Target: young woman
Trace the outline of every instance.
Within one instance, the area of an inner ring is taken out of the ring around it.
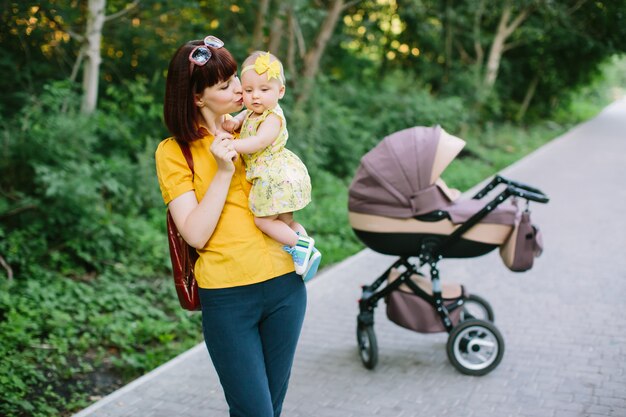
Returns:
[[[237,75],[237,64],[222,42],[213,36],[208,36],[202,41],[191,41],[181,46],[173,56],[168,71],[164,109],[165,122],[172,136],[160,143],[155,155],[158,178],[163,197],[183,238],[198,250],[199,258],[195,266],[202,307],[202,319],[205,342],[223,388],[230,410],[230,416],[247,417],[275,417],[280,415],[306,307],[306,291],[302,278],[294,272],[293,258],[278,243],[258,229],[248,208],[248,197],[251,185],[246,179],[245,169],[234,148],[232,135],[220,129],[231,113],[241,110],[243,102],[241,85]],[[195,174],[191,173],[180,146],[188,146],[193,157]]]

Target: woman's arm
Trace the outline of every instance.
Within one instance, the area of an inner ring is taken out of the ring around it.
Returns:
[[[211,151],[218,164],[218,169],[206,193],[200,202],[197,201],[193,191],[186,192],[173,200],[168,205],[170,212],[180,234],[187,243],[197,249],[203,248],[212,236],[223,209],[234,170],[233,160],[236,156],[232,143],[233,141],[225,138],[230,136],[216,137],[211,146]]]
[[[251,154],[265,148],[273,143],[280,133],[281,123],[281,119],[277,116],[271,113],[260,125],[255,136],[251,136],[244,139],[234,140],[234,148],[237,153],[247,154]]]

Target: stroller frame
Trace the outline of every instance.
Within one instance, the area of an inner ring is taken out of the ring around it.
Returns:
[[[444,304],[438,266],[438,262],[444,258],[443,253],[461,239],[464,234],[498,206],[511,197],[525,198],[527,206],[530,201],[546,203],[550,200],[544,193],[533,187],[496,175],[491,181],[471,198],[482,199],[500,184],[505,184],[506,188],[448,236],[441,239],[423,239],[418,255],[419,267],[411,262],[408,256],[402,256],[370,285],[362,285],[362,295],[359,301],[359,313],[357,317],[357,340],[362,361],[366,368],[372,369],[376,366],[378,357],[376,337],[373,329],[374,321],[374,311],[379,300],[384,298],[404,284],[408,286],[414,294],[428,301],[436,311],[449,335],[447,351],[450,361],[461,373],[478,376],[488,373],[498,365],[504,351],[504,342],[497,328],[492,324],[493,314],[490,306],[482,297],[474,296],[472,300],[464,294],[452,303]],[[494,356],[481,363],[471,363],[459,356],[464,349],[480,349],[480,344],[484,342],[479,340],[472,342],[474,338],[482,339],[486,337],[496,344]],[[477,318],[467,313],[455,327],[449,313],[464,306],[469,300],[479,305],[483,311],[483,317]],[[419,288],[410,276],[418,272],[424,265],[428,265],[432,287],[432,298]],[[387,280],[391,271],[402,266],[406,269],[398,278],[377,291]],[[442,219],[446,214],[442,209],[425,215]]]

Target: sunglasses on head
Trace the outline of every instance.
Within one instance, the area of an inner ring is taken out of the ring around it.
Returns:
[[[199,45],[194,48],[189,55],[190,67],[190,74],[193,70],[193,65],[199,66],[203,66],[209,61],[212,56],[212,51],[207,47],[212,47],[218,49],[224,47],[224,42],[215,36],[209,35],[204,38],[204,45]]]

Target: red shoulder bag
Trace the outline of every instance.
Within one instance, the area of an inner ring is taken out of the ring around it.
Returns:
[[[169,210],[167,212],[167,227],[169,247],[174,279],[174,283],[181,307],[186,310],[195,311],[201,308],[197,283],[194,273],[194,268],[198,255],[196,249],[187,244],[178,231]],[[189,146],[185,143],[179,143],[188,165],[192,173],[192,179],[195,174],[193,160]]]

